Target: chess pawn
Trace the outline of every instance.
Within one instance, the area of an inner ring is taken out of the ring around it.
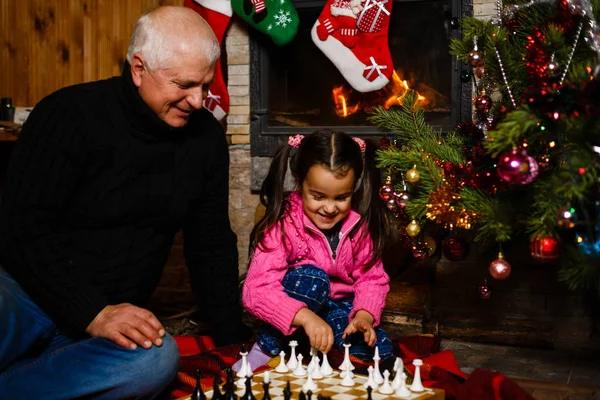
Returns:
[[[416,359],[412,362],[415,367],[415,371],[412,384],[410,388],[411,392],[423,392],[425,389],[423,385],[422,385],[420,373],[420,368],[423,364],[423,361],[420,359]]]
[[[275,368],[275,371],[279,373],[287,373],[289,370],[285,362],[285,353],[284,351],[280,351],[279,357],[280,355],[280,361],[279,365]]]
[[[375,353],[373,358],[374,362],[374,367],[373,378],[375,382],[379,385],[381,385],[384,381],[384,379],[380,371],[379,363],[380,359],[378,347],[377,345],[375,348]]]
[[[390,394],[394,393],[394,390],[391,385],[389,380],[390,372],[386,369],[383,374],[384,380],[383,385],[379,387],[378,392],[384,394]]]
[[[343,378],[339,385],[341,385],[346,387],[350,387],[354,386],[354,382],[352,378],[353,377],[353,373],[349,370],[349,366],[350,364],[349,363],[345,365],[345,370],[339,375],[343,377]]]
[[[406,384],[407,375],[403,372],[398,371],[398,372],[401,376],[400,381],[400,387],[395,391],[395,395],[401,398],[408,398],[412,395]]]
[[[323,360],[321,364],[320,371],[324,376],[329,376],[333,374],[333,369],[330,365],[328,361],[328,358],[326,353],[322,353],[323,355]]]
[[[316,383],[313,381],[312,374],[315,368],[314,364],[308,368],[307,373],[307,379],[305,383],[302,387],[302,390],[311,393],[311,391],[316,391],[317,387]]]
[[[363,386],[366,388],[370,387],[373,389],[375,389],[379,386],[374,382],[373,377],[373,367],[371,366],[369,366],[367,370],[368,370],[368,378],[366,382],[365,382]]]
[[[292,371],[297,367],[297,363],[298,363],[296,355],[296,347],[298,346],[298,342],[295,340],[293,340],[289,342],[290,349],[291,347],[290,359],[288,360],[287,367]]]
[[[301,377],[307,375],[307,372],[304,368],[302,364],[303,357],[301,353],[297,356],[298,364],[297,366],[292,373],[295,376]]]
[[[312,367],[312,379],[317,380],[323,379],[324,376],[319,365],[319,362],[320,360],[318,356],[316,356],[315,361]]]
[[[194,391],[191,396],[192,400],[206,400],[206,397],[201,387],[201,380],[202,374],[201,372],[198,368],[195,372],[196,380],[196,385]]]

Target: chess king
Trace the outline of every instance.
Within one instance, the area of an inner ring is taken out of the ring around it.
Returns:
[[[266,207],[265,215],[258,221],[251,234],[251,261],[243,289],[243,303],[247,310],[267,324],[257,335],[257,340],[247,357],[252,371],[280,353],[287,336],[305,334],[313,348],[326,353],[333,347],[341,349],[346,340],[351,343],[351,354],[362,359],[372,359],[377,344],[382,360],[392,355],[391,342],[379,325],[389,287],[389,278],[382,265],[381,255],[389,233],[392,216],[378,196],[380,177],[374,162],[375,147],[343,133],[321,130],[304,137],[299,135],[290,138],[276,153],[261,189],[261,200]],[[284,180],[290,155],[289,167],[297,189],[290,193],[284,192]],[[241,361],[233,367],[239,371]]]

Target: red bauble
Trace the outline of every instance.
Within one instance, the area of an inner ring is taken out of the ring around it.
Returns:
[[[539,236],[530,240],[529,244],[531,255],[533,259],[540,263],[545,264],[549,264],[555,262],[559,258],[560,254],[560,241],[556,238],[548,236],[549,237],[539,237]]]
[[[468,63],[473,67],[475,68],[483,64],[484,63],[483,54],[481,51],[477,50],[473,50],[468,54],[467,59]]]
[[[424,242],[416,241],[412,243],[412,249],[411,247],[413,257],[417,260],[423,260],[427,257],[429,250],[427,246]]]
[[[484,75],[485,71],[485,69],[484,65],[479,65],[481,66],[478,66],[475,72],[475,75],[479,78],[481,79]]]
[[[510,275],[511,271],[511,267],[509,263],[504,260],[502,253],[499,253],[497,259],[491,262],[489,267],[489,271],[493,278],[499,280],[504,280]]]
[[[468,256],[469,246],[467,242],[456,237],[451,236],[444,240],[442,247],[442,251],[444,256],[449,260],[455,262],[462,261]]]
[[[483,112],[489,112],[491,109],[493,105],[493,101],[492,100],[488,95],[482,94],[482,95],[477,97],[474,102],[475,108],[478,112],[482,113]]]
[[[489,287],[487,285],[487,279],[484,279],[484,283],[478,288],[480,298],[484,300],[488,300],[489,299],[491,295],[491,291]]]
[[[387,202],[394,199],[394,190],[391,184],[391,180],[387,180],[389,181],[381,187],[379,191],[379,196],[380,194],[381,199]]]
[[[519,184],[523,183],[530,173],[529,156],[524,152],[519,152],[515,150],[501,154],[498,159],[497,168],[498,176],[503,180],[509,183],[514,183]]]

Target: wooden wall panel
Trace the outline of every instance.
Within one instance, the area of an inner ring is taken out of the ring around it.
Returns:
[[[20,106],[32,106],[48,94],[64,86],[111,77],[120,73],[126,54],[129,36],[136,20],[142,14],[160,5],[181,5],[184,0],[0,0],[0,96],[11,96],[14,104]]]

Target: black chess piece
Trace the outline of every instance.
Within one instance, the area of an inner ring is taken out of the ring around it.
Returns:
[[[235,372],[230,368],[229,367],[226,371],[227,375],[227,379],[225,385],[224,384],[225,393],[222,398],[224,400],[237,400],[237,396],[235,393],[234,373]]]
[[[250,377],[246,377],[245,384],[245,393],[242,395],[241,400],[256,400],[256,399],[252,392],[252,378]]]
[[[290,386],[290,382],[288,381],[287,381],[285,389],[283,391],[284,396],[284,400],[291,400],[291,394],[292,394]]]
[[[302,391],[300,391],[299,398],[299,400],[306,400],[306,396],[304,392]]]
[[[194,391],[191,396],[192,400],[206,400],[206,396],[204,392],[202,390],[200,380],[202,376],[201,370],[197,369],[196,369],[195,373],[196,381],[196,385]]]
[[[318,394],[317,396],[317,400],[324,400],[324,396],[323,398],[322,394]]]
[[[263,382],[263,399],[261,400],[271,400],[270,394],[269,391],[270,382]]]
[[[222,400],[223,395],[222,395],[219,384],[220,384],[221,380],[221,376],[217,373],[214,378],[213,383],[213,395],[211,400]]]
[[[307,400],[311,400],[312,398],[312,394],[313,394],[311,390],[308,390],[307,393]]]
[[[372,390],[373,390],[371,386],[368,386],[367,389],[368,397],[367,395],[367,400],[372,400]]]

